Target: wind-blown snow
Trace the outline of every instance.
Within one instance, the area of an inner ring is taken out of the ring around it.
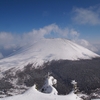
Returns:
[[[52,86],[56,84],[57,84],[57,80],[55,79],[53,78],[55,77],[50,76],[46,78],[45,83],[41,89],[41,92],[46,93],[48,93],[56,95],[58,94],[58,91]]]
[[[18,68],[22,69],[22,68],[30,63],[30,64],[33,63],[35,67],[36,66],[41,65],[45,62],[55,60],[61,60],[59,59],[66,60],[71,60],[88,59],[94,58],[96,57],[100,57],[100,56],[85,48],[78,45],[74,43],[69,40],[63,39],[43,39],[39,41],[32,44],[30,44],[21,48],[20,50],[15,53],[11,56],[8,57],[1,60],[0,61],[0,68],[3,72],[4,71],[11,68],[15,68],[15,66],[18,70]]]
[[[42,93],[36,90],[38,89],[35,88],[35,84],[34,86],[24,93],[24,94],[13,96],[0,99],[1,100],[83,100],[80,98],[75,94],[73,92],[67,95],[64,95],[60,96],[62,95],[58,95],[48,94]]]

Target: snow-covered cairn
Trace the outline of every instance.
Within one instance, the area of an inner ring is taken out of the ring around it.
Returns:
[[[58,94],[58,91],[52,86],[56,84],[57,84],[57,80],[52,76],[51,77],[48,73],[48,76],[47,76],[44,84],[40,91],[44,93],[48,93],[56,95]]]

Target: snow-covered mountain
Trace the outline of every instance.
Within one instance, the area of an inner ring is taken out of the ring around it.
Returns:
[[[94,89],[100,88],[100,74],[99,76],[100,70],[100,56],[85,48],[76,44],[69,40],[63,39],[42,39],[34,42],[33,43],[33,44],[26,45],[22,47],[18,50],[8,57],[0,60],[0,97],[3,97],[11,95],[22,94],[24,92],[30,87],[34,84],[36,83],[38,87],[39,90],[42,85],[43,85],[44,78],[48,72],[52,72],[52,75],[54,75],[58,81],[57,88],[59,94],[64,94],[69,93],[72,88],[70,82],[73,80],[77,80],[78,84],[80,88],[80,91],[84,91],[87,93]],[[36,99],[37,100],[39,100],[36,95],[40,95],[44,100],[45,93],[43,96],[39,91],[34,97],[36,96]],[[13,100],[15,100],[20,97],[20,95],[17,97],[18,96],[14,96]],[[50,100],[52,100],[55,98],[57,98],[59,100],[60,100],[57,95],[57,97],[55,96],[54,98],[50,98]],[[25,95],[26,98],[26,94],[23,94],[22,96],[23,100]],[[11,98],[7,98],[7,100],[11,100]],[[66,90],[62,90],[63,87]],[[0,99],[2,100],[6,100],[6,98],[4,99]],[[32,100],[33,96],[31,98],[30,100]],[[92,59],[92,58],[96,58],[97,59]],[[85,60],[80,60],[80,59],[84,59]],[[32,95],[34,91],[35,90],[33,90]],[[83,80],[84,78],[84,82]]]
[[[10,69],[10,68],[23,69],[23,67],[29,64],[33,63],[33,64],[35,67],[40,66],[44,63],[49,61],[56,60],[61,60],[59,59],[66,60],[74,60],[85,59],[89,59],[93,58],[100,57],[100,56],[85,48],[76,44],[69,40],[65,39],[43,39],[39,40],[39,41],[32,44],[31,44],[24,46],[19,50],[15,52],[15,53],[8,57],[1,60],[0,61],[0,70],[3,71]]]

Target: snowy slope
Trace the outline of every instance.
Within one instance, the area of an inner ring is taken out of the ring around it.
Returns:
[[[4,71],[8,69],[17,67],[15,68],[19,69],[17,68],[23,69],[24,66],[30,63],[32,63],[37,67],[38,65],[42,65],[45,62],[55,60],[64,59],[71,60],[88,59],[99,57],[100,57],[100,56],[94,53],[89,50],[74,43],[69,40],[63,39],[41,39],[43,40],[39,40],[39,41],[32,44],[27,45],[23,47],[18,51],[17,51],[12,55],[8,57],[1,60],[0,61],[0,68],[3,72]]]
[[[63,96],[50,94],[40,93],[42,92],[37,91],[37,88],[36,90],[34,85],[32,88],[31,88],[23,94],[9,97],[4,98],[0,99],[1,100],[83,100],[80,98],[75,94],[73,92],[68,95]]]

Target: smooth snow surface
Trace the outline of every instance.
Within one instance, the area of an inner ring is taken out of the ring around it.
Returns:
[[[58,95],[48,94],[42,93],[36,90],[38,89],[35,89],[35,84],[33,87],[28,90],[28,91],[23,94],[9,97],[3,98],[0,99],[1,100],[83,100],[80,98],[75,94],[73,92],[67,95],[62,96]]]
[[[74,43],[69,40],[63,39],[41,39],[41,40],[32,44],[30,44],[21,48],[20,50],[15,52],[13,55],[8,57],[1,60],[0,61],[0,68],[3,72],[4,71],[8,69],[13,68],[19,69],[17,68],[23,69],[23,67],[29,64],[33,63],[33,64],[36,68],[38,65],[42,65],[45,62],[49,61],[62,59],[63,60],[74,60],[85,59],[89,59],[93,58],[100,57],[100,56],[94,53],[89,50]]]

